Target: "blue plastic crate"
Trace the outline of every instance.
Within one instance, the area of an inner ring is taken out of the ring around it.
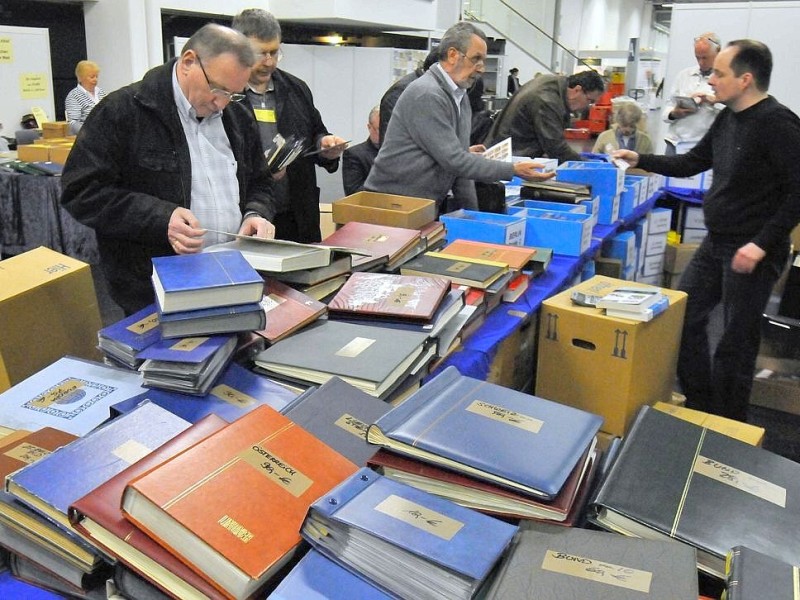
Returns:
[[[440,220],[445,224],[447,242],[451,242],[457,239],[461,239],[520,246],[524,244],[526,232],[526,222],[524,217],[511,214],[508,215],[461,209],[440,216]]]
[[[619,196],[623,189],[624,177],[624,171],[608,163],[568,161],[557,167],[555,180],[564,182],[585,184],[591,186],[592,195],[599,197],[600,203],[597,222],[601,224],[614,224],[619,218]]]
[[[560,211],[550,211],[532,208],[513,208],[513,214],[524,217],[527,222],[524,246],[548,247],[553,249],[554,253],[577,257],[587,250],[591,242],[592,225],[590,215],[585,215]]]
[[[557,202],[553,201],[524,199],[521,203],[521,206],[525,208],[532,208],[544,210],[552,210],[561,211],[578,214],[588,214],[588,211],[591,207],[584,204],[574,204]]]

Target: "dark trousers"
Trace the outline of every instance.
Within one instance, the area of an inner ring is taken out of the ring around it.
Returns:
[[[787,258],[787,252],[772,252],[765,257],[751,274],[734,273],[730,264],[741,243],[712,241],[709,235],[701,244],[682,277],[679,288],[688,294],[687,304],[678,363],[678,376],[689,407],[746,422],[748,404],[759,346],[761,317]],[[719,303],[723,306],[723,332],[713,356],[711,356],[707,328],[710,313]]]

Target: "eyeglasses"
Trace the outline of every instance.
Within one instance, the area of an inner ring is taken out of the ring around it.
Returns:
[[[476,67],[485,66],[486,62],[486,57],[479,56],[475,57],[470,57],[465,53],[460,51],[458,52],[462,55]]]
[[[721,49],[721,45],[720,42],[714,39],[707,36],[699,36],[694,38],[694,43],[705,41],[716,47],[717,50]]]
[[[282,49],[278,48],[278,49],[270,51],[256,51],[255,54],[258,60],[262,61],[269,57],[273,62],[277,63],[281,61],[283,57]]]
[[[197,62],[200,67],[203,74],[209,87],[210,93],[230,102],[239,102],[245,99],[246,95],[242,93],[233,93],[223,89],[213,86],[204,68],[199,55],[197,55]]]

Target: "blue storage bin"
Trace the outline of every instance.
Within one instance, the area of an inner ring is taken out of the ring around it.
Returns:
[[[619,196],[623,189],[624,171],[608,163],[568,161],[557,167],[555,180],[564,182],[585,184],[591,186],[592,195],[600,197],[600,204],[597,222],[601,224],[614,224],[619,218]]]
[[[445,224],[447,242],[451,242],[457,239],[461,239],[520,246],[524,244],[526,232],[526,222],[524,217],[512,214],[508,215],[461,209],[440,216],[440,220]]]
[[[550,211],[532,208],[513,208],[513,215],[525,217],[526,223],[526,232],[524,242],[525,246],[545,247],[552,248],[554,253],[577,257],[587,250],[591,242],[592,225],[590,215],[586,215],[559,211]]]
[[[525,208],[532,208],[544,210],[553,210],[579,214],[588,214],[588,206],[584,204],[574,204],[557,202],[553,201],[539,200],[526,199],[522,201],[521,206]]]

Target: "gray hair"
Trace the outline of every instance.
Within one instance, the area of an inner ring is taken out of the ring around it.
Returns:
[[[464,21],[460,21],[448,29],[444,34],[439,45],[439,61],[446,59],[447,52],[451,47],[462,53],[466,54],[470,44],[472,36],[476,35],[485,42],[487,37],[483,31],[471,23]]]
[[[368,115],[368,122],[372,120],[374,114],[375,115],[379,115],[380,111],[380,106],[376,104],[370,111]]]
[[[249,40],[241,33],[225,26],[211,23],[205,25],[189,38],[183,49],[183,53],[192,49],[199,57],[210,59],[225,54],[231,54],[235,56],[242,67],[251,68],[255,63],[256,57]]]
[[[637,126],[642,117],[643,113],[642,109],[635,102],[627,101],[621,103],[617,109],[614,118],[615,122],[620,126],[627,127]]]
[[[242,11],[233,18],[232,27],[249,38],[254,38],[263,41],[281,40],[281,27],[279,21],[275,18],[273,14],[263,9],[255,8],[251,8]]]

